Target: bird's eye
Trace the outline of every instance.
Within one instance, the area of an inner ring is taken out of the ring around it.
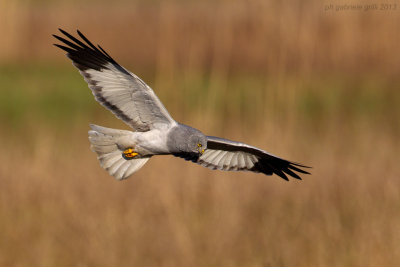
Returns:
[[[197,145],[198,147],[202,147],[202,146],[199,142]]]

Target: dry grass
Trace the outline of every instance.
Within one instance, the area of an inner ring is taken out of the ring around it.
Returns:
[[[140,71],[156,69],[159,78],[165,82],[164,78],[174,78],[178,70],[184,70],[198,74],[216,72],[219,77],[234,72],[241,72],[281,75],[287,71],[312,75],[316,71],[363,73],[367,71],[371,74],[375,72],[393,74],[399,69],[400,55],[396,51],[400,36],[400,17],[398,11],[345,12],[324,12],[325,2],[316,0],[306,1],[261,1],[257,0],[245,1],[234,1],[230,4],[225,1],[185,1],[129,1],[119,0],[109,4],[105,2],[96,4],[89,2],[72,4],[68,1],[18,1],[3,0],[0,4],[0,30],[6,38],[0,43],[0,60],[5,61],[54,60],[64,62],[56,49],[49,49],[54,40],[50,35],[59,27],[72,31],[79,29],[111,51],[116,58],[124,58]],[[349,0],[345,3],[354,3],[360,1]]]
[[[61,139],[45,130],[36,132],[29,150],[21,144],[11,144],[1,156],[0,212],[2,235],[0,246],[0,264],[4,266],[69,266],[73,265],[92,266],[170,265],[193,266],[261,266],[393,266],[399,261],[400,187],[398,161],[399,146],[397,137],[369,130],[361,135],[358,130],[355,134],[330,132],[313,139],[300,129],[291,129],[298,133],[266,133],[261,136],[248,136],[247,139],[257,144],[280,140],[283,135],[285,141],[275,145],[276,152],[294,159],[294,148],[301,150],[296,155],[303,155],[303,161],[314,166],[313,175],[300,182],[286,182],[278,178],[244,173],[229,173],[213,171],[170,157],[154,158],[132,178],[123,182],[116,182],[99,167],[82,131],[74,131]]]
[[[0,6],[0,30],[7,38],[0,43],[0,124],[0,163],[0,266],[371,266],[395,266],[400,260],[400,168],[398,163],[400,122],[399,63],[399,12],[326,12],[320,1],[281,1],[189,2],[169,1],[137,2],[119,1],[111,5],[104,1],[94,6],[77,2],[1,1]],[[175,118],[211,134],[249,142],[281,156],[313,166],[312,175],[299,182],[248,173],[229,173],[209,170],[173,157],[155,157],[128,181],[116,182],[100,167],[93,153],[89,151],[86,133],[89,122],[107,126],[124,127],[95,103],[82,80],[56,49],[49,47],[54,41],[50,36],[59,26],[71,30],[78,28],[105,47],[118,61],[149,81]]]

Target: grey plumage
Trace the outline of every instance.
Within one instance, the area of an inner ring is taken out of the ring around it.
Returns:
[[[140,169],[151,157],[143,157],[131,160],[124,159],[123,155],[118,145],[117,140],[124,137],[129,135],[129,131],[119,130],[112,129],[95,125],[91,125],[92,130],[89,131],[89,139],[91,143],[91,150],[98,154],[98,159],[102,167],[118,180],[120,180],[128,177],[136,171]]]
[[[196,144],[201,144],[202,149],[206,149],[207,145],[207,139],[205,135],[198,130],[189,126],[182,124],[178,123],[177,125],[170,130],[167,136],[167,145],[169,150],[171,154],[190,153],[197,153],[199,148]]]
[[[82,41],[60,29],[60,31],[65,37],[52,35],[64,44],[54,44],[66,52],[68,56],[84,78],[97,101],[135,130],[133,131],[117,130],[95,125],[91,125],[92,130],[89,131],[89,139],[91,143],[91,148],[96,154],[101,166],[118,180],[127,178],[142,167],[152,156],[169,154],[189,160],[209,168],[230,171],[247,171],[258,172],[268,175],[276,174],[286,180],[288,175],[297,179],[301,179],[297,173],[310,174],[302,168],[309,167],[280,158],[260,149],[242,143],[216,137],[206,136],[198,130],[186,125],[178,123],[173,119],[151,88],[138,77],[121,66],[99,46],[93,45],[81,32],[77,31]]]
[[[98,102],[108,109],[130,126],[136,131],[147,131],[155,127],[156,123],[172,123],[174,121],[160,101],[149,86],[144,83],[141,79],[118,64],[101,47],[97,48],[82,34],[78,31],[79,36],[87,43],[85,44],[76,38],[68,33],[60,29],[63,34],[72,41],[69,41],[64,38],[54,35],[53,36],[68,46],[54,44],[58,47],[66,51],[69,58],[73,61],[73,65],[78,68]]]

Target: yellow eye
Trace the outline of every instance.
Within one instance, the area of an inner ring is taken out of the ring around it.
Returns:
[[[197,145],[198,147],[202,147],[202,146],[199,142]]]

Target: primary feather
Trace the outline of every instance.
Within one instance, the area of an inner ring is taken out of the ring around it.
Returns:
[[[302,179],[293,170],[304,174],[310,174],[300,168],[308,168],[309,167],[296,163],[280,158],[260,149],[246,144],[212,136],[207,136],[207,149],[203,155],[198,158],[195,162],[208,168],[229,171],[245,171],[260,172],[269,175],[276,174],[287,181],[288,179],[287,175],[291,176],[297,179]]]
[[[155,127],[156,124],[170,124],[175,122],[151,88],[138,77],[121,66],[100,47],[95,47],[79,30],[78,33],[84,42],[83,42],[66,32],[60,29],[60,32],[64,34],[69,40],[53,34],[54,37],[63,42],[66,46],[55,44],[58,47],[67,52],[67,56],[73,61],[74,66],[78,68],[98,102],[115,114],[115,115],[137,131],[147,131]]]
[[[135,132],[112,129],[94,125],[89,132],[89,138],[92,150],[96,152],[101,166],[118,180],[126,178],[139,169],[154,155],[160,155],[171,154],[199,164],[208,168],[229,171],[250,171],[270,175],[275,174],[286,180],[291,176],[297,179],[301,179],[297,173],[310,174],[303,169],[309,167],[289,161],[278,157],[258,148],[242,143],[216,137],[206,136],[198,130],[175,121],[168,112],[151,88],[138,77],[121,66],[106,52],[99,46],[93,45],[79,30],[77,32],[81,40],[60,29],[64,37],[52,35],[64,44],[54,44],[65,51],[88,84],[97,101],[134,129]],[[128,158],[123,156],[123,151],[128,148],[134,150],[135,158]]]

